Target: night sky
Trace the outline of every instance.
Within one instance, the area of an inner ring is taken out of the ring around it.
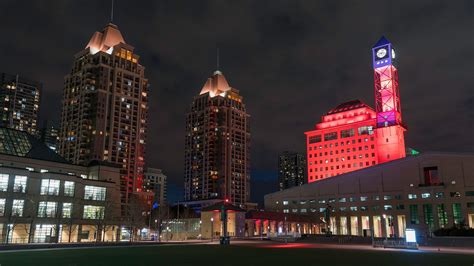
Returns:
[[[114,23],[118,25],[127,43],[133,46],[146,70],[150,83],[149,113],[146,161],[150,167],[162,168],[169,178],[169,200],[177,200],[182,198],[185,113],[207,79],[216,68],[216,47],[220,48],[220,68],[231,86],[240,90],[251,118],[252,200],[261,202],[264,194],[277,190],[277,155],[284,150],[305,151],[304,131],[311,130],[322,114],[341,102],[357,98],[373,106],[373,72],[371,66],[371,48],[382,34],[392,41],[397,52],[403,117],[408,129],[406,136],[407,145],[421,151],[474,151],[474,1],[311,1],[263,1],[134,1],[116,0]],[[40,119],[59,121],[64,75],[70,71],[74,54],[83,49],[94,32],[102,29],[110,20],[110,1],[33,1],[3,0],[0,4],[0,71],[20,74],[44,83]]]

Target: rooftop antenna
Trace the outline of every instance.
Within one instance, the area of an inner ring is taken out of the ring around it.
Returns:
[[[216,70],[219,71],[219,48],[217,48],[216,55],[216,68],[217,66]]]
[[[114,0],[111,0],[111,9],[110,20],[111,24],[113,22],[114,10]]]

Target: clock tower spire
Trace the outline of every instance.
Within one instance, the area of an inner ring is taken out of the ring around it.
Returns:
[[[382,36],[372,49],[374,74],[376,125],[376,130],[378,146],[378,162],[381,163],[405,157],[405,149],[404,136],[405,128],[402,122],[402,117],[400,105],[400,98],[398,80],[398,69],[394,66],[395,60],[395,51],[389,40]]]

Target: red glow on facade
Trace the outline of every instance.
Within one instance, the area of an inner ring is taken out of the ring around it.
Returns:
[[[305,132],[307,149],[308,183],[393,160],[405,157],[404,128],[402,121],[398,83],[398,71],[392,63],[395,57],[394,51],[389,41],[382,37],[373,48],[375,95],[375,110],[358,100],[354,100],[338,105],[321,118],[321,122],[316,125],[314,130]]]

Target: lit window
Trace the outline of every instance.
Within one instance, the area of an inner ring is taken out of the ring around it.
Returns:
[[[103,206],[99,206],[85,205],[84,207],[83,218],[86,219],[97,219],[99,220],[104,219],[104,213],[105,207]]]
[[[93,200],[104,201],[106,196],[106,189],[105,187],[89,186],[85,186],[85,190],[84,199],[91,200]]]
[[[13,190],[14,192],[25,193],[26,191],[27,177],[25,176],[15,176]]]
[[[339,198],[339,202],[346,202],[346,198]]]
[[[289,210],[287,209],[283,209],[283,213],[289,213]]]
[[[350,211],[357,211],[357,207],[355,206],[351,206],[350,209]]]
[[[13,216],[22,217],[23,215],[24,204],[24,200],[13,200],[12,208],[12,212],[11,215]]]
[[[384,200],[391,200],[392,198],[392,196],[390,195],[384,195]]]
[[[51,195],[58,196],[59,194],[60,180],[48,179],[43,179],[41,182],[41,187],[40,194],[43,195]]]
[[[288,201],[286,200],[284,200],[283,203],[283,205],[288,205]]]
[[[5,207],[6,199],[0,199],[0,216],[4,216],[5,214]]]
[[[8,190],[9,175],[7,174],[0,174],[0,191],[5,192]]]
[[[64,196],[73,197],[74,195],[75,183],[72,181],[65,181],[64,184]]]
[[[423,199],[430,198],[431,194],[430,196],[430,193],[422,193],[421,196]]]
[[[72,212],[72,203],[63,203],[62,206],[62,218],[71,218]]]
[[[410,199],[416,199],[417,197],[417,195],[415,194],[408,194],[408,199],[412,200]]]
[[[56,217],[57,207],[57,202],[51,202],[41,201],[40,203],[39,201],[38,213],[38,217],[43,218],[52,218]]]
[[[362,201],[367,201],[368,199],[368,197],[366,196],[361,196],[360,199]]]
[[[388,211],[386,210],[392,210],[392,205],[384,205],[384,210]]]

